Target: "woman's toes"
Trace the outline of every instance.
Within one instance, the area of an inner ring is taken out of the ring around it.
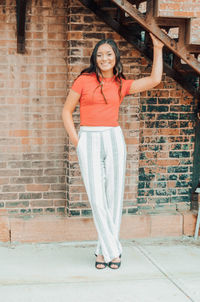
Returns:
[[[97,264],[97,268],[101,269],[105,268],[105,265],[103,264]]]

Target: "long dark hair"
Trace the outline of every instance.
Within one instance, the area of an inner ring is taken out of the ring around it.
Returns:
[[[99,87],[101,87],[101,92],[103,96],[106,103],[107,103],[106,97],[105,96],[103,92],[103,82],[100,80],[101,72],[97,65],[97,52],[99,47],[104,44],[107,44],[111,46],[115,54],[116,61],[115,65],[113,69],[113,72],[115,76],[115,80],[116,80],[119,86],[119,96],[121,101],[122,78],[125,79],[125,77],[123,73],[123,68],[122,64],[120,60],[120,53],[116,43],[111,39],[102,39],[104,40],[100,40],[95,46],[94,49],[90,58],[90,66],[87,68],[81,71],[80,75],[85,74],[95,73],[99,84],[95,89],[94,91]]]

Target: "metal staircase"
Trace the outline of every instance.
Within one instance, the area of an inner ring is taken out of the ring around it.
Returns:
[[[151,32],[164,43],[164,72],[176,81],[185,89],[191,93],[194,97],[198,99],[200,95],[199,81],[200,75],[200,44],[191,44],[191,18],[185,17],[180,18],[164,17],[159,15],[158,2],[160,0],[150,0],[146,1],[142,0],[111,0],[107,1],[93,0],[80,0],[81,3],[91,10],[115,31],[123,37],[137,49],[143,53],[147,58],[152,59],[152,49],[148,33]],[[177,28],[178,36],[173,38],[169,34],[172,28]],[[143,10],[139,9],[142,5]]]
[[[152,44],[148,33],[151,32],[164,43],[165,47],[163,48],[164,70],[166,74],[177,82],[192,95],[196,99],[195,106],[195,143],[193,163],[193,170],[192,191],[193,193],[200,179],[200,164],[199,160],[200,156],[200,104],[199,100],[200,94],[200,36],[198,34],[200,23],[200,19],[191,18],[190,14],[181,11],[181,17],[167,16],[159,11],[159,5],[164,0],[111,0],[107,1],[93,0],[78,0],[88,8],[93,11],[96,15],[137,49],[143,53],[148,59],[152,59]],[[194,31],[196,20],[198,28],[196,41],[192,35]],[[176,29],[176,34],[171,35]]]
[[[194,157],[193,180],[193,190],[196,187],[200,177],[200,165],[199,161],[200,155],[200,101],[199,103],[200,92],[200,20],[187,13],[184,16],[184,10],[174,18],[174,15],[161,14],[160,5],[165,0],[79,0],[83,5],[91,10],[102,20],[149,59],[152,59],[153,53],[151,40],[148,33],[152,33],[164,43],[163,53],[164,63],[163,65],[165,74],[172,78],[191,94],[196,99],[195,106],[196,125],[195,144]],[[17,34],[17,53],[25,53],[25,31],[26,13],[27,5],[31,4],[31,0],[16,0]],[[197,28],[197,40],[193,39],[194,28]],[[176,30],[176,34],[170,34]],[[200,5],[198,4],[198,8],[200,11]],[[191,0],[191,4],[195,2]],[[187,1],[181,3],[189,3]]]

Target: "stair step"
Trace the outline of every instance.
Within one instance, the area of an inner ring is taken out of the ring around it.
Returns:
[[[189,52],[193,54],[200,54],[200,44],[196,45],[197,44],[189,44],[191,45],[187,45],[186,47],[188,51]],[[199,56],[200,58],[200,55]]]

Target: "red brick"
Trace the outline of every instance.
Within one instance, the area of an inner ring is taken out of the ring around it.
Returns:
[[[0,185],[7,184],[9,183],[9,178],[0,178]]]
[[[157,165],[160,166],[178,166],[180,162],[178,159],[158,159],[157,161]]]
[[[22,137],[30,135],[29,134],[29,130],[10,130],[9,132],[9,136]]]
[[[176,129],[172,128],[173,129],[158,129],[158,135],[162,135],[166,136],[167,135],[171,135],[175,136],[180,134],[180,129]]]
[[[23,138],[21,141],[22,144],[32,144],[30,145],[35,144],[37,145],[38,143],[39,145],[43,144],[44,140],[41,138]]]
[[[48,191],[50,187],[49,185],[31,184],[26,186],[28,192],[29,191],[37,191],[41,192],[42,191]]]
[[[68,32],[66,37],[68,41],[69,40],[79,40],[83,38],[83,33],[81,32]]]

